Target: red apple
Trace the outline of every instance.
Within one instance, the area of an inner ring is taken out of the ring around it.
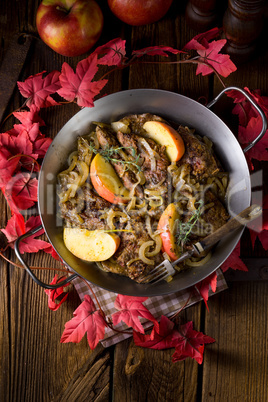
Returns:
[[[123,184],[117,175],[113,167],[104,157],[97,153],[90,165],[90,176],[93,186],[98,194],[103,198],[111,203],[117,204],[122,203],[126,203],[130,201],[129,195],[129,191],[125,188]]]
[[[108,0],[108,4],[111,10],[117,18],[130,25],[136,26],[148,24],[155,22],[159,20],[166,14],[169,9],[171,5],[173,0],[112,0]]]
[[[43,41],[56,52],[65,56],[78,56],[88,51],[98,40],[102,31],[103,25],[103,14],[98,4],[93,0],[43,0],[39,6],[37,11],[36,20],[37,29],[40,36]]]
[[[179,217],[175,204],[171,203],[167,207],[162,214],[158,223],[158,230],[160,231],[160,235],[162,242],[162,250],[167,253],[172,260],[176,260],[179,256],[177,252],[176,239],[174,234],[175,224],[176,226],[176,221]]]
[[[185,150],[185,146],[182,138],[178,132],[173,128],[165,123],[157,121],[147,121],[143,126],[147,136],[152,139],[159,144],[166,147],[166,152],[171,162],[174,162],[180,160],[184,154]]]

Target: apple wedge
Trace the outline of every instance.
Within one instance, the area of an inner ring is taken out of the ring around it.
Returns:
[[[175,222],[179,217],[175,204],[171,202],[167,207],[162,214],[159,220],[157,229],[160,231],[160,235],[162,242],[162,250],[167,253],[172,260],[176,260],[179,256],[177,253],[177,249],[175,235],[174,237]]]
[[[111,203],[117,204],[122,203],[126,203],[130,200],[129,198],[129,190],[126,189],[112,166],[101,154],[97,154],[94,158],[90,166],[90,175],[91,181],[95,189],[100,196]]]
[[[174,128],[170,126],[165,123],[157,121],[148,121],[143,125],[143,129],[146,131],[148,138],[152,139],[157,143],[166,147],[166,152],[171,162],[175,162],[181,159],[182,156],[184,155],[185,149],[184,143],[180,135]]]
[[[104,231],[100,230],[96,230],[92,231],[86,229],[76,228],[64,228],[63,238],[65,245],[69,251],[77,257],[84,260],[89,261],[104,261],[108,259],[115,253],[119,246],[120,242],[120,237],[113,233],[108,233]]]

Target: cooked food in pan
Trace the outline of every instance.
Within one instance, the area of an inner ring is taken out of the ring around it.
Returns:
[[[146,113],[139,115],[130,115],[110,124],[95,121],[90,132],[78,138],[77,148],[69,157],[69,167],[58,174],[59,186],[59,203],[61,216],[64,220],[64,241],[67,248],[75,255],[83,260],[94,261],[104,270],[127,276],[137,283],[165,258],[175,260],[193,243],[213,232],[225,223],[229,218],[224,202],[228,181],[228,174],[224,172],[213,151],[213,145],[207,137],[201,137],[189,128],[172,124],[158,116]],[[202,265],[210,258],[210,252],[198,259],[192,258],[177,267],[178,271],[188,267]]]

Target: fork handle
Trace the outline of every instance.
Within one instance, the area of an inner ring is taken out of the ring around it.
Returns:
[[[250,222],[260,216],[262,212],[262,208],[257,205],[252,205],[244,210],[239,214],[231,219],[225,224],[215,231],[200,241],[194,244],[194,254],[200,254],[214,245],[219,241],[225,236],[230,233],[242,226],[246,226]]]

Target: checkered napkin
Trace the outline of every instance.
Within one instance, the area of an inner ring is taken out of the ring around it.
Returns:
[[[187,308],[203,299],[201,297],[197,292],[193,292],[190,299],[190,291],[187,289],[169,295],[148,297],[148,299],[143,303],[158,321],[162,315],[170,317],[184,306],[188,299]],[[91,284],[89,285],[93,290],[106,316],[110,316],[117,311],[114,306],[114,302],[118,294],[103,289]],[[130,334],[123,334],[115,332],[111,328],[106,328],[105,338],[101,342],[104,347],[108,347],[117,343],[131,336]],[[76,278],[73,283],[82,301],[85,295],[93,296],[89,288],[81,278]],[[228,287],[221,270],[217,269],[217,288],[215,293],[210,291],[209,296],[220,292],[224,290]],[[146,319],[140,318],[141,322],[145,330],[153,324]],[[122,322],[115,327],[119,330],[124,330],[128,329],[127,325]]]

